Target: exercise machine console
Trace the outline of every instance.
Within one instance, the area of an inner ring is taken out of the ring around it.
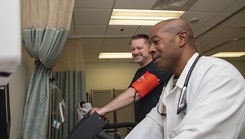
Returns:
[[[100,133],[104,126],[107,124],[105,118],[101,117],[97,112],[92,113],[91,116],[89,111],[75,126],[68,136],[67,139],[91,139],[97,135],[99,133]]]

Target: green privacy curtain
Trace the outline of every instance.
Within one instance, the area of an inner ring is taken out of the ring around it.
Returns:
[[[59,61],[53,70],[54,71],[53,75],[54,77],[57,81],[57,87],[59,88],[65,103],[64,116],[65,121],[61,125],[59,129],[51,127],[51,138],[54,139],[65,139],[78,121],[77,112],[78,103],[82,101],[86,101],[86,95],[85,80],[84,61],[84,57],[82,44],[82,40],[80,39],[68,39],[65,46],[64,50],[61,55],[59,59]],[[56,102],[58,101],[56,96],[59,95],[56,93],[52,93],[51,98],[51,105],[52,103],[51,110],[51,121],[57,120],[57,121],[61,122],[61,118],[59,115],[57,118],[57,111],[59,107]]]
[[[35,62],[27,94],[24,112],[22,127],[22,139],[46,139],[48,131],[48,123],[49,101],[49,74],[52,68],[55,66],[64,46],[68,33],[70,25],[74,3],[74,0],[21,0],[22,8],[21,7],[22,35],[22,45],[29,53],[31,57],[35,59]]]

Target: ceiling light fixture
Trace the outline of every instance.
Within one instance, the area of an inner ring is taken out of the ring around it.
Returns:
[[[185,11],[179,11],[161,10],[136,10],[118,9],[114,9],[110,20],[109,25],[148,25],[152,26],[161,21],[164,20],[175,18],[179,18],[184,12]]]
[[[116,59],[119,58],[117,59],[122,58],[132,58],[132,54],[130,53],[125,53],[127,52],[123,53],[101,53],[100,52],[99,59]]]
[[[221,52],[217,53],[211,56],[216,57],[240,57],[245,55],[245,52]]]

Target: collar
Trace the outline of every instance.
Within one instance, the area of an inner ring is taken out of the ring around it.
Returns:
[[[180,87],[178,88],[183,88],[185,80],[187,76],[188,72],[190,69],[190,68],[194,62],[196,58],[198,55],[197,51],[194,55],[193,53],[193,55],[188,61],[186,65],[179,78],[176,84],[176,86]]]

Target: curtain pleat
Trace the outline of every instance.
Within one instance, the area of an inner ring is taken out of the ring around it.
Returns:
[[[47,134],[49,105],[49,75],[50,71],[55,65],[61,53],[65,43],[64,43],[67,37],[68,31],[62,31],[51,29],[45,29],[43,30],[39,29],[37,30],[34,29],[30,30],[22,30],[23,41],[23,45],[27,50],[31,56],[36,59],[35,62],[30,82],[25,105],[23,120],[22,135],[23,139],[42,139],[46,138]]]
[[[49,79],[49,76],[46,74],[48,71],[43,65],[36,61],[35,64],[33,72],[29,86],[26,102],[25,107],[23,119],[23,132],[22,136],[24,139],[27,138],[33,138],[37,139],[46,138],[48,118],[48,104],[49,96],[48,91],[49,85],[47,81],[45,81]],[[32,92],[37,92],[35,93]]]
[[[68,70],[66,71],[54,72],[54,77],[57,79],[58,83],[58,88],[60,88],[62,96],[65,102],[66,106],[65,110],[64,108],[64,113],[65,121],[59,129],[52,128],[51,130],[52,134],[52,139],[65,139],[78,121],[77,111],[76,110],[79,102],[80,103],[83,99],[87,99],[83,97],[85,92],[85,84],[84,75],[85,75],[84,71],[80,71]],[[53,97],[51,101],[56,102],[56,98],[58,97]],[[54,118],[54,116],[51,116],[51,122]],[[54,104],[56,103],[51,103]]]
[[[50,74],[52,69],[57,63],[59,57],[65,45],[69,30],[71,21],[74,4],[75,0],[21,0],[21,7],[22,45],[27,51],[31,57],[35,59],[35,62],[30,81],[28,89],[24,111],[23,121],[22,126],[22,139],[44,139],[48,138],[48,132],[49,110],[50,106],[49,102],[50,94],[50,86],[49,82]]]
[[[33,29],[29,30],[23,30],[22,33],[22,38],[24,47],[25,47],[31,56],[32,57],[41,62],[48,68],[52,68],[55,66],[58,59],[64,47],[65,42],[67,38],[68,32],[68,30],[64,30],[46,29]]]
[[[53,70],[54,74],[53,75],[55,79],[56,79],[58,83],[58,87],[60,90],[63,98],[66,104],[66,109],[65,107],[64,112],[65,122],[63,123],[62,124],[60,129],[51,128],[52,135],[52,139],[65,139],[78,121],[77,109],[80,102],[86,100],[85,76],[84,65],[83,51],[82,40],[80,39],[68,39],[65,45],[65,47],[58,61],[59,61]],[[52,103],[57,101],[57,97],[53,97],[51,100],[51,104],[55,104],[56,103]],[[52,116],[50,121],[54,120]],[[51,112],[52,114],[52,109]]]

